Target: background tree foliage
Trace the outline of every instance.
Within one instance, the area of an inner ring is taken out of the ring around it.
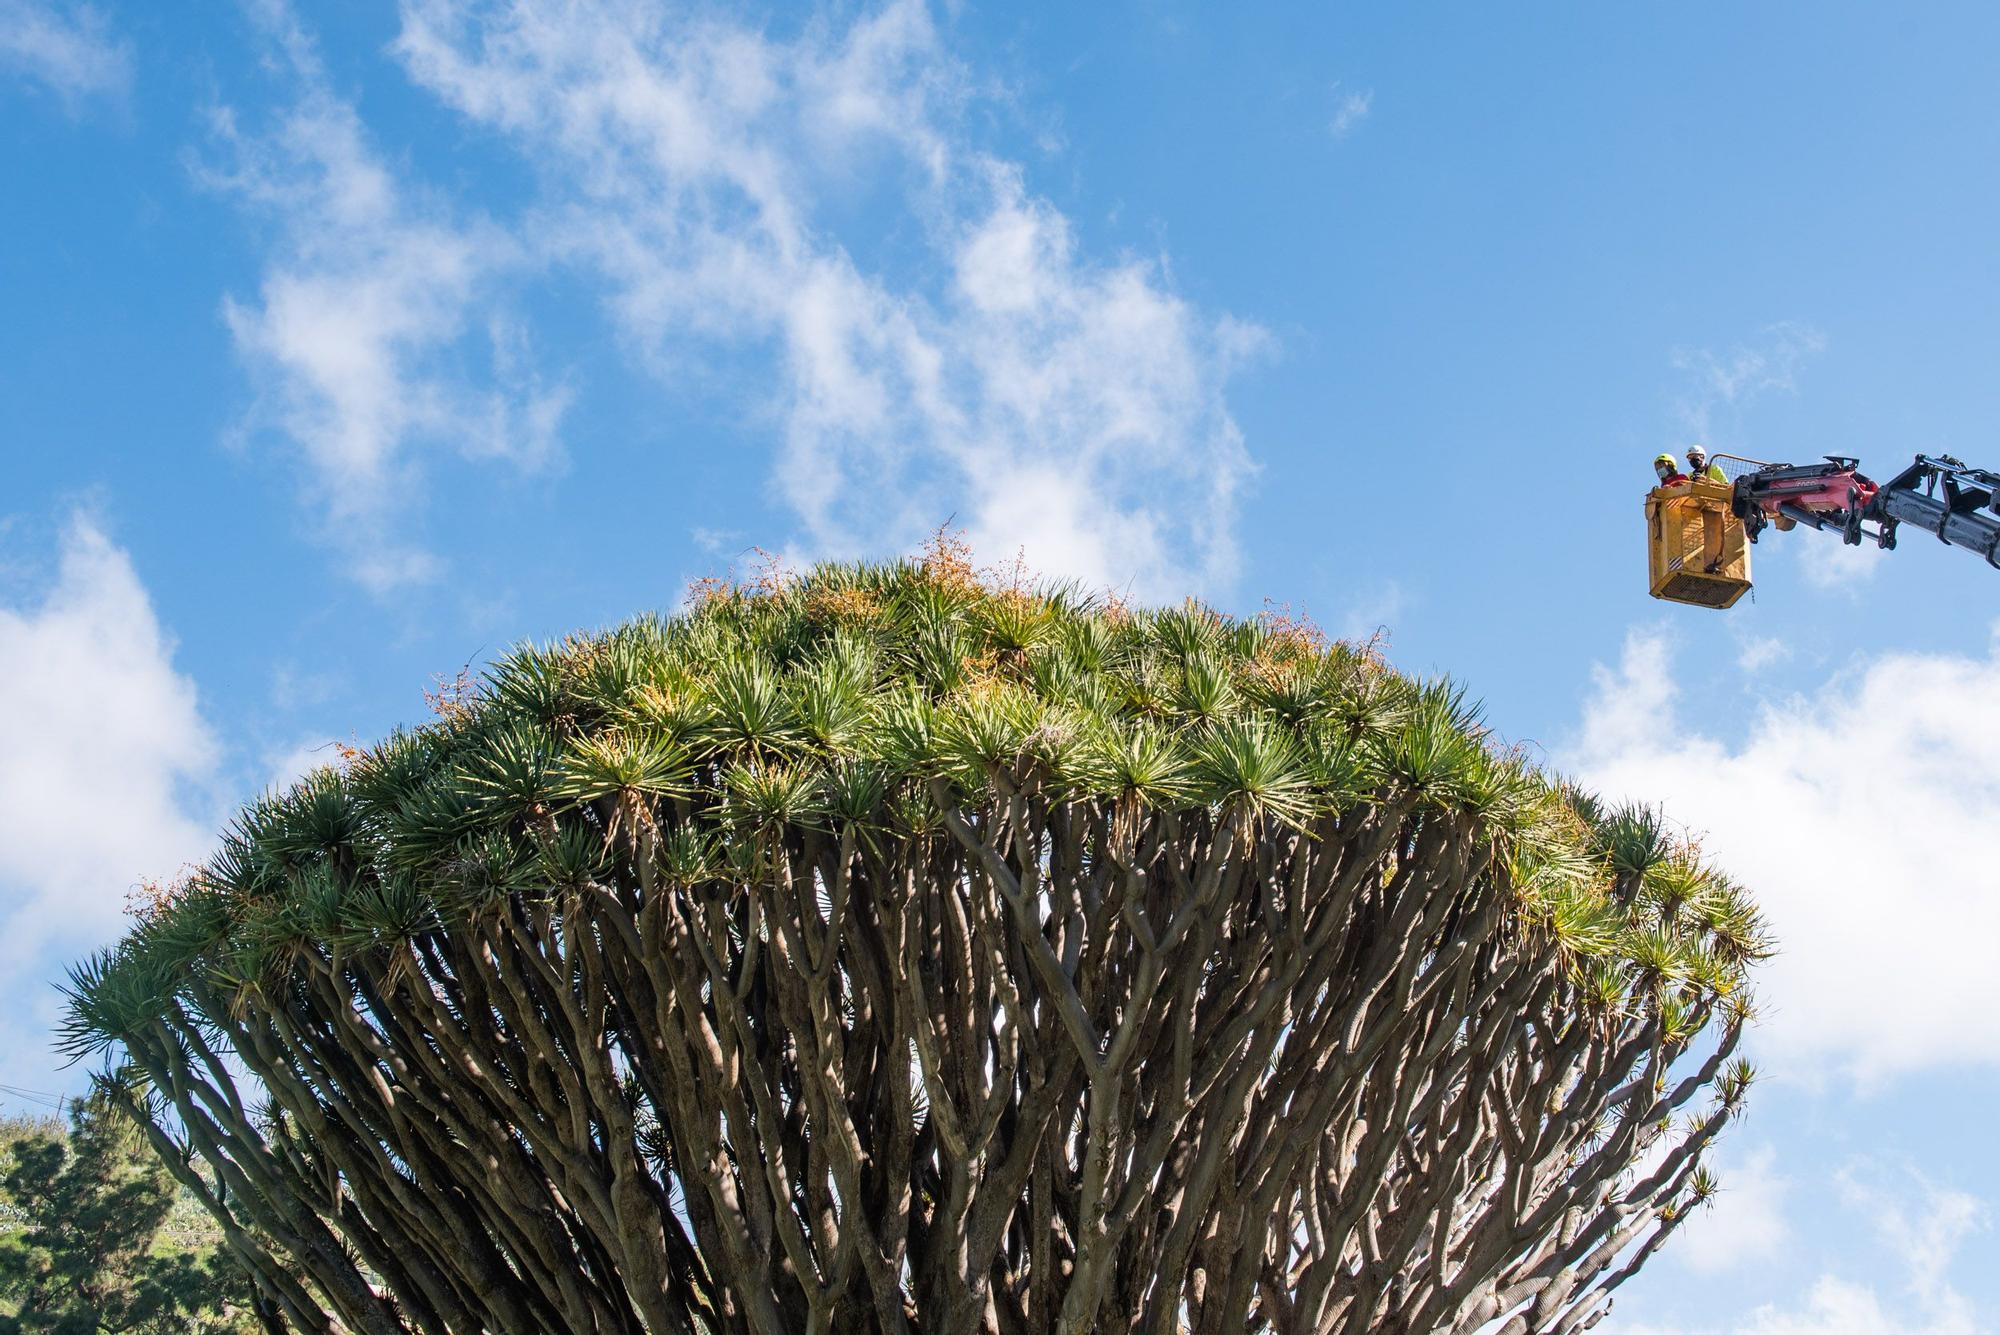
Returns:
[[[121,1054],[127,1105],[293,1325],[370,1331],[1232,1331],[1579,1330],[1712,1188],[1700,1161],[1751,1080],[1733,1053],[1749,1013],[1744,970],[1766,950],[1753,905],[1643,810],[1607,812],[1491,743],[1456,688],[1412,680],[1283,616],[1236,622],[1199,606],[1140,612],[1064,589],[980,579],[944,541],[924,560],[701,588],[686,613],[519,651],[439,702],[439,715],[244,811],[215,857],[117,947],[74,971],[69,1046]]]
[[[7,1230],[0,1233],[0,1332],[48,1332],[52,1335],[96,1335],[100,1332],[142,1332],[146,1335],[202,1335],[256,1329],[247,1312],[249,1280],[217,1246],[221,1238],[205,1220],[193,1238],[170,1238],[169,1219],[176,1211],[178,1188],[135,1124],[101,1091],[75,1106],[66,1136],[59,1122],[23,1128],[7,1137],[0,1196],[7,1205]]]

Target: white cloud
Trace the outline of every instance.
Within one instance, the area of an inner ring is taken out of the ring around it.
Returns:
[[[1726,1146],[1715,1163],[1722,1187],[1710,1204],[1675,1236],[1670,1245],[1676,1258],[1698,1272],[1713,1274],[1767,1261],[1777,1256],[1791,1234],[1783,1208],[1792,1184],[1776,1170],[1776,1150],[1768,1145],[1742,1152]]]
[[[1019,168],[975,148],[959,116],[975,82],[947,53],[924,5],[901,0],[847,23],[815,22],[788,40],[718,18],[684,19],[616,0],[560,7],[407,0],[396,49],[414,79],[470,119],[500,134],[537,169],[542,194],[529,231],[554,254],[608,281],[612,312],[645,361],[676,386],[702,382],[742,350],[775,356],[777,371],[743,395],[781,442],[774,487],[801,518],[813,554],[843,555],[905,547],[953,513],[983,552],[1005,557],[1022,546],[1037,567],[1153,595],[1231,579],[1235,501],[1252,468],[1223,396],[1230,374],[1264,345],[1260,330],[1200,311],[1173,290],[1159,261],[1086,257],[1066,216],[1027,188]],[[854,197],[885,201],[896,237],[888,260],[878,239],[850,217]]]
[[[128,557],[87,517],[78,516],[63,536],[56,578],[37,602],[0,608],[0,678],[8,684],[8,705],[0,714],[0,979],[9,998],[32,997],[0,1049],[0,1059],[21,1068],[22,1083],[45,1088],[49,1061],[41,1045],[57,1007],[54,992],[44,986],[70,958],[117,935],[128,892],[143,879],[168,876],[207,852],[219,748],[198,707],[194,684],[172,666],[173,648]]]
[[[1951,1283],[1948,1272],[1967,1236],[1987,1225],[1985,1207],[1972,1196],[1913,1177],[1902,1192],[1849,1171],[1841,1176],[1840,1193],[1852,1219],[1866,1222],[1877,1239],[1869,1280],[1858,1281],[1830,1273],[1820,1274],[1795,1305],[1765,1304],[1730,1326],[1618,1326],[1627,1335],[1833,1335],[1981,1335],[1992,1330],[1967,1296]]]
[[[256,296],[225,301],[224,317],[261,396],[251,424],[278,428],[303,451],[328,536],[348,554],[355,577],[377,591],[429,578],[437,571],[436,558],[394,532],[420,490],[413,446],[446,444],[469,457],[504,457],[523,467],[536,467],[554,456],[569,390],[538,375],[525,328],[507,315],[500,281],[521,258],[520,246],[505,229],[485,219],[458,220],[444,204],[402,179],[375,149],[355,109],[332,93],[311,42],[283,5],[269,0],[254,11],[296,96],[275,125],[247,134],[228,108],[214,117],[221,160],[202,169],[204,180],[241,201],[275,230]]]
[[[128,93],[132,80],[132,53],[128,44],[114,37],[101,11],[88,4],[53,5],[40,0],[0,0],[0,72],[11,71],[34,81],[58,95],[72,112],[89,98],[121,98]]]
[[[1331,136],[1338,139],[1347,137],[1370,113],[1372,108],[1373,90],[1352,91],[1344,93],[1339,92],[1340,85],[1336,83],[1333,88],[1337,96],[1334,111],[1328,126]]]
[[[1703,840],[1706,853],[1749,887],[1769,913],[1782,952],[1763,972],[1766,1019],[1760,1044],[1794,1078],[1836,1073],[1865,1082],[1929,1067],[2000,1062],[2000,972],[1992,969],[1991,942],[2000,938],[2000,898],[1987,837],[2000,811],[2000,756],[1973,714],[2000,696],[2000,633],[1986,656],[1889,654],[1858,662],[1809,694],[1768,700],[1742,732],[1719,736],[1679,691],[1666,634],[1656,630],[1631,633],[1616,671],[1599,667],[1578,738],[1562,758],[1563,767],[1608,796],[1654,801]]]

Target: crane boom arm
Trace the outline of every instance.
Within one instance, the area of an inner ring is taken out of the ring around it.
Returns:
[[[1873,507],[1877,518],[1889,524],[1908,524],[1933,534],[1943,542],[1977,552],[1996,568],[2000,568],[2000,475],[1967,466],[1948,456],[1934,458],[1920,455],[1901,474],[1878,488]]]
[[[1744,522],[1752,542],[1775,520],[1781,528],[1801,524],[1816,529],[1838,531],[1849,545],[1869,538],[1884,548],[1895,548],[1899,525],[1907,524],[1937,536],[1941,542],[1974,551],[2000,569],[2000,474],[1968,466],[1953,457],[1917,455],[1910,466],[1885,483],[1877,484],[1858,472],[1856,459],[1829,455],[1824,463],[1805,465],[1765,465],[1734,480],[1731,511]]]

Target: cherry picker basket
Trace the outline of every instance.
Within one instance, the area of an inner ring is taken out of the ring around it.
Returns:
[[[1699,478],[1682,486],[1654,488],[1645,501],[1649,563],[1649,590],[1655,598],[1717,609],[1729,608],[1751,587],[1749,547],[1743,523],[1731,513],[1731,485]]]

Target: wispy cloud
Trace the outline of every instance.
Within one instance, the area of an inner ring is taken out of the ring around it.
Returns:
[[[1790,658],[1792,650],[1790,645],[1778,637],[1737,633],[1735,638],[1738,646],[1737,663],[1745,673],[1758,673],[1769,667],[1779,664]]]
[[[2000,1031],[1989,1020],[2000,1008],[2000,973],[1992,969],[1989,942],[2000,935],[2000,898],[1991,893],[1990,849],[1980,835],[2000,805],[2000,758],[1965,712],[2000,695],[2000,631],[1986,657],[1894,653],[1864,660],[1804,696],[1768,699],[1749,728],[1726,736],[1704,726],[1701,710],[1680,696],[1669,639],[1658,631],[1633,631],[1616,668],[1599,668],[1577,740],[1559,757],[1563,767],[1608,796],[1656,801],[1697,836],[1718,864],[1743,881],[1769,912],[1782,952],[1766,968],[1763,1046],[1790,1077],[1843,1076],[1867,1083],[1926,1068],[2000,1064]]]
[[[1357,641],[1366,641],[1378,635],[1387,635],[1393,631],[1393,625],[1405,610],[1407,600],[1405,590],[1399,581],[1392,578],[1382,581],[1350,603],[1340,618],[1337,629],[1342,638]]]
[[[58,96],[73,114],[90,98],[122,99],[129,91],[134,76],[131,44],[114,35],[106,18],[95,6],[84,4],[54,4],[39,0],[0,0],[0,73],[11,72],[28,79]]]
[[[325,528],[365,584],[385,590],[433,575],[437,558],[404,535],[421,515],[423,458],[441,447],[530,464],[556,453],[569,390],[537,373],[521,296],[527,284],[566,275],[597,291],[635,358],[675,394],[723,385],[740,400],[744,444],[770,448],[774,489],[800,520],[797,555],[844,556],[907,548],[952,515],[982,551],[1153,597],[1227,585],[1236,571],[1235,507],[1253,468],[1224,394],[1234,374],[1269,345],[1259,327],[1200,309],[1175,291],[1162,257],[1086,254],[1067,216],[1029,187],[1021,167],[978,148],[965,113],[981,86],[948,52],[925,5],[907,0],[780,38],[713,13],[695,18],[624,0],[557,6],[407,0],[394,52],[418,86],[519,154],[536,185],[510,217],[462,208],[398,170],[351,104],[334,95],[309,37],[280,0],[255,0],[252,10],[297,97],[276,121],[251,127],[225,108],[203,176],[266,221],[271,235],[258,292],[231,298],[224,313],[260,396],[250,421],[296,442]]]
[[[1991,1329],[1970,1298],[1952,1282],[1950,1272],[1968,1238],[1988,1227],[1988,1209],[1978,1198],[1907,1172],[1885,1172],[1879,1165],[1860,1163],[1841,1171],[1837,1185],[1844,1211],[1840,1218],[1859,1223],[1870,1237],[1875,1261],[1862,1279],[1822,1272],[1794,1303],[1767,1302],[1728,1327],[1619,1326],[1630,1335],[1869,1335],[1979,1335]],[[1689,1237],[1701,1238],[1705,1219],[1690,1225]]]
[[[1910,1295],[1922,1306],[1933,1310],[1954,1305],[1948,1271],[1966,1239],[1991,1227],[1990,1211],[1984,1202],[1970,1193],[1937,1183],[1912,1170],[1891,1171],[1866,1160],[1846,1167],[1838,1176],[1838,1187],[1844,1203],[1863,1217],[1872,1220],[1886,1250],[1899,1263]]]
[[[1678,454],[1685,443],[1701,443],[1711,450],[1770,460],[1770,447],[1744,439],[1743,414],[1756,400],[1771,394],[1796,394],[1800,369],[1825,348],[1825,337],[1811,325],[1796,321],[1782,321],[1765,327],[1756,339],[1719,351],[1709,348],[1675,349],[1672,364],[1687,377],[1685,386],[1675,403],[1674,413],[1686,438],[1673,444],[1671,452]],[[1817,588],[1853,594],[1876,569],[1882,553],[1871,545],[1846,546],[1825,535],[1798,540],[1805,577]]]
[[[313,736],[267,751],[264,756],[263,788],[267,791],[283,791],[317,769],[339,763],[341,743],[335,739]]]
[[[1819,589],[1844,593],[1850,598],[1858,597],[1865,581],[1874,575],[1887,554],[1872,542],[1850,545],[1840,542],[1833,534],[1820,534],[1807,537],[1796,545],[1800,551],[1801,570],[1810,584]]]
[[[758,410],[749,427],[777,441],[776,490],[799,516],[810,551],[834,556],[908,545],[953,513],[985,552],[1025,551],[1039,567],[1153,594],[1226,582],[1235,571],[1234,509],[1252,467],[1223,394],[1232,374],[1265,345],[1260,329],[1201,310],[1175,292],[1160,260],[1086,255],[1067,217],[1029,188],[1020,167],[975,148],[962,117],[977,81],[947,53],[926,7],[903,0],[844,23],[818,21],[790,40],[717,17],[684,18],[613,0],[560,7],[409,0],[395,49],[416,81],[533,162],[542,186],[530,232],[554,255],[608,281],[612,315],[645,362],[672,386],[685,384],[745,350],[770,362],[744,398]],[[857,224],[843,212],[857,194],[883,200],[891,216]],[[900,229],[893,258],[866,262],[884,225]]]
[[[509,316],[503,280],[522,259],[523,249],[509,230],[479,215],[462,216],[435,194],[400,176],[376,148],[353,106],[333,94],[310,38],[285,6],[267,0],[252,10],[295,97],[272,124],[247,131],[229,107],[214,113],[212,149],[198,171],[207,184],[240,200],[270,231],[269,248],[257,294],[227,299],[223,315],[260,395],[249,425],[277,430],[296,444],[308,466],[309,492],[329,536],[362,584],[380,591],[431,577],[437,560],[400,531],[421,491],[418,447],[431,446],[534,468],[553,458],[570,392],[560,378],[546,381],[536,368],[525,326]]]
[[[1345,138],[1367,118],[1372,110],[1373,89],[1341,91],[1341,83],[1336,82],[1333,86],[1335,97],[1334,109],[1328,124],[1328,129],[1331,136],[1336,139]]]
[[[1763,394],[1797,392],[1796,376],[1802,365],[1825,348],[1825,336],[1813,326],[1799,321],[1781,321],[1765,327],[1755,340],[1720,351],[1709,348],[1680,348],[1672,352],[1672,364],[1688,377],[1687,387],[1676,402],[1676,414],[1693,439],[1713,449],[1739,443],[1727,438],[1736,427],[1741,410]]]

